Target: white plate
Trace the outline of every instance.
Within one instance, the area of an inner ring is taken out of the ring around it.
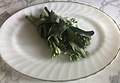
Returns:
[[[31,77],[43,80],[56,81],[64,81],[75,80],[77,79],[86,77],[91,75],[101,70],[107,66],[115,57],[116,56],[119,49],[120,41],[120,33],[117,26],[112,19],[102,12],[97,9],[90,6],[85,5],[76,3],[66,2],[49,2],[51,3],[46,3],[40,4],[26,8],[16,13],[9,18],[2,26],[0,32],[0,50],[1,56],[6,63],[8,64],[17,71],[18,71],[23,74]],[[25,16],[30,14],[31,13],[34,15],[38,16],[39,14],[46,5],[48,8],[53,10],[58,14],[62,16],[69,17],[74,17],[80,20],[78,21],[79,27],[80,27],[85,30],[94,30],[95,32],[94,36],[92,37],[91,44],[87,49],[89,51],[90,55],[86,58],[79,61],[73,62],[72,62],[68,60],[64,56],[60,57],[57,59],[51,59],[49,49],[47,45],[38,35],[36,31],[36,27],[29,22],[24,18]]]

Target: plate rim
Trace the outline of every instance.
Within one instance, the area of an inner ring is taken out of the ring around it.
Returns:
[[[28,75],[21,72],[17,70],[7,63],[2,56],[0,52],[0,57],[4,63],[14,71],[19,73],[24,76],[34,79],[41,80],[41,81],[56,82],[64,82],[73,81],[86,78],[94,75],[105,69],[107,67],[116,59],[120,51],[120,47],[118,47],[118,49],[115,55],[111,61],[107,64],[105,64],[107,65],[97,71],[86,76],[76,78],[72,79],[64,80],[51,80],[43,79]],[[62,2],[69,3],[74,3],[80,5],[78,4],[83,5],[84,5],[95,9],[99,11],[103,14],[107,16],[107,17],[111,19],[112,22],[113,20],[113,22],[117,27],[119,33],[120,31],[120,27],[119,26],[113,18],[109,15],[103,11],[91,5],[85,3],[79,2],[64,1],[49,1],[49,2],[35,3],[37,4],[30,5],[17,11],[14,13],[8,18],[7,19],[1,26],[0,29],[1,29],[3,25],[7,20],[18,12],[30,7],[43,4],[48,3],[56,3],[56,2],[60,3],[58,2],[62,3],[60,2],[64,3]]]

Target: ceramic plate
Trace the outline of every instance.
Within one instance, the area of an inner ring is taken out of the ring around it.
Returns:
[[[25,75],[35,78],[43,80],[54,81],[67,81],[74,80],[87,77],[88,76],[92,75],[106,67],[116,56],[119,49],[120,41],[120,33],[118,28],[114,21],[108,16],[104,13],[97,9],[87,5],[69,2],[51,2],[49,3],[45,3],[32,6],[24,9],[18,12],[13,15],[8,19],[6,21],[2,26],[0,32],[0,50],[1,56],[5,62],[17,71]],[[36,28],[36,27],[26,20],[24,16],[29,15],[32,13],[34,15],[39,16],[45,6],[49,8],[47,9],[53,10],[59,15],[63,16],[64,17],[73,17],[78,19],[78,23],[79,27],[85,30],[94,30],[95,34],[92,38],[91,43],[86,50],[88,50],[89,54],[90,55],[86,58],[79,61],[77,61],[73,62],[68,60],[66,56],[62,56],[56,59],[51,59],[50,55],[49,48],[45,42],[45,41],[41,39],[37,33]]]

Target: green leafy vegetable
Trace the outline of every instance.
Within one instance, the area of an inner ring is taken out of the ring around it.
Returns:
[[[41,13],[39,17],[36,17],[31,14],[32,15],[26,15],[28,16],[24,17],[37,27],[38,34],[44,39],[46,40],[50,48],[50,50],[52,58],[60,56],[61,52],[66,53],[68,55],[69,59],[73,61],[78,60],[81,58],[85,58],[88,54],[88,53],[85,49],[90,43],[91,37],[94,33],[94,31],[85,31],[81,29],[80,30],[77,26],[77,22],[75,18],[68,19],[67,17],[65,18],[62,17],[58,15],[54,12],[52,11],[54,10],[49,11],[47,7],[44,8],[47,14],[48,15],[42,15]]]

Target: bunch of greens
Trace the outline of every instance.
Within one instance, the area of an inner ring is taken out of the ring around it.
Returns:
[[[50,50],[52,58],[60,56],[61,52],[66,53],[64,54],[68,55],[69,59],[73,61],[78,60],[81,58],[85,58],[88,54],[88,53],[85,49],[90,43],[91,37],[94,33],[94,31],[86,31],[82,30],[77,27],[77,20],[76,22],[75,18],[67,19],[69,18],[64,18],[58,15],[54,12],[52,11],[54,10],[49,11],[46,6],[44,9],[46,11],[47,15],[42,15],[41,13],[39,17],[36,17],[31,14],[32,15],[26,15],[28,16],[24,17],[37,27],[38,34],[45,40],[46,40],[50,48]]]

